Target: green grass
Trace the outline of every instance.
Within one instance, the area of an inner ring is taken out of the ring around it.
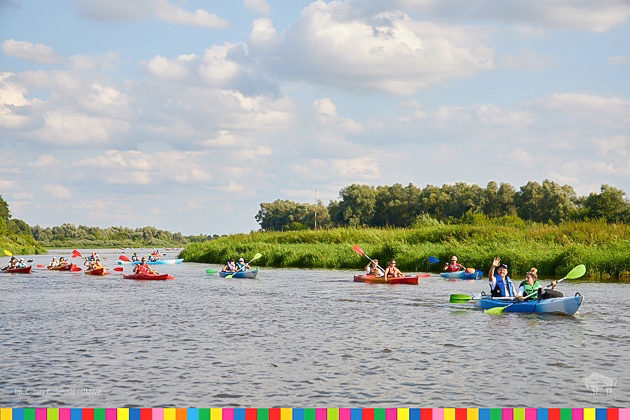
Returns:
[[[27,235],[10,234],[6,236],[0,236],[0,257],[4,257],[5,255],[3,251],[6,250],[10,251],[14,255],[42,254],[46,252],[45,248],[39,244],[31,237]]]
[[[438,257],[443,262],[455,254],[463,264],[487,272],[493,257],[498,256],[509,265],[512,275],[522,275],[532,267],[536,267],[541,276],[561,277],[577,264],[587,265],[587,276],[593,279],[630,281],[630,226],[609,224],[598,222],[572,222],[559,225],[530,224],[525,226],[503,226],[494,224],[474,225],[444,225],[407,229],[342,228],[315,231],[257,232],[227,236],[210,241],[188,245],[180,255],[188,261],[211,263],[223,263],[230,258],[243,256],[246,260],[259,251],[264,256],[255,263],[261,266],[319,268],[339,268],[360,269],[367,263],[367,259],[356,254],[352,249],[353,244],[360,245],[371,258],[378,258],[383,266],[390,258],[396,258],[399,267],[404,271],[440,271],[441,264],[428,264],[428,256]]]

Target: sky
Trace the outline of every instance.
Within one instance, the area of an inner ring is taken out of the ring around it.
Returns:
[[[246,232],[260,228],[254,218],[261,203],[282,199],[313,203],[338,199],[340,189],[353,183],[373,185],[413,184],[419,187],[466,182],[484,187],[489,181],[508,182],[517,189],[530,181],[550,180],[572,186],[580,196],[599,191],[605,183],[630,193],[630,2],[626,0],[477,0],[342,0],[338,1],[258,0],[0,0],[0,194],[9,203],[12,215],[32,225],[151,226],[185,234],[222,234]]]

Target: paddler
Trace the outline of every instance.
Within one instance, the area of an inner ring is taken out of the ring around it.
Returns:
[[[365,269],[368,275],[373,275],[377,277],[380,277],[384,275],[384,271],[379,267],[377,258],[369,262]]]
[[[134,273],[147,274],[155,274],[155,272],[147,263],[147,257],[143,256],[140,264],[135,265],[134,269]]]
[[[457,256],[453,255],[451,258],[450,263],[447,262],[444,267],[442,271],[449,272],[454,272],[463,271],[467,269],[462,265],[457,262]]]
[[[404,277],[404,274],[396,267],[396,263],[395,259],[392,259],[388,264],[387,268],[385,270],[384,277],[386,282],[388,281],[388,277],[391,278]]]
[[[68,263],[65,259],[64,257],[60,257],[58,266],[61,267],[68,265]]]
[[[56,257],[53,257],[52,261],[50,263],[47,268],[50,268],[48,269],[58,266],[58,263]]]
[[[491,294],[494,297],[515,297],[516,295],[512,281],[508,274],[508,265],[500,262],[500,258],[496,257],[493,261],[488,275]]]
[[[236,271],[245,271],[251,268],[245,261],[243,257],[242,256],[236,264]]]
[[[234,258],[231,258],[224,266],[222,269],[223,272],[235,272],[236,270],[236,266]]]
[[[539,295],[541,294],[542,290],[537,278],[537,268],[532,268],[525,274],[525,279],[519,286],[517,293],[517,298],[519,301],[526,300],[534,300],[538,299]]]

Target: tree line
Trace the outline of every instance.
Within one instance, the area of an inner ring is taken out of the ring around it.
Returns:
[[[31,238],[45,246],[75,246],[86,245],[97,246],[102,245],[123,244],[143,246],[170,246],[183,245],[194,242],[201,242],[218,238],[220,235],[191,235],[185,236],[178,232],[173,233],[150,226],[140,228],[114,227],[104,228],[70,224],[68,223],[53,227],[30,226],[22,220],[12,218],[8,203],[0,196],[0,238],[21,236]]]
[[[279,199],[269,203],[261,203],[255,219],[263,230],[297,230],[314,228],[316,220],[320,228],[364,226],[369,227],[409,227],[433,222],[456,223],[474,220],[474,215],[482,215],[489,218],[495,218],[508,216],[526,221],[557,224],[570,220],[605,220],[610,223],[630,223],[630,202],[625,196],[625,192],[612,186],[602,185],[599,193],[592,193],[587,196],[578,196],[572,187],[547,180],[541,183],[531,181],[517,190],[508,183],[489,182],[485,188],[461,182],[452,185],[417,187],[412,184],[405,186],[398,183],[390,186],[375,186],[352,184],[340,190],[339,200],[330,201],[328,205],[303,203]]]

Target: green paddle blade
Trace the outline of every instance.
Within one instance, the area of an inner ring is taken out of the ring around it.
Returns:
[[[260,253],[256,253],[253,258],[252,258],[250,262],[260,258],[262,257],[262,254]]]
[[[507,307],[512,305],[506,305],[508,306],[496,307],[485,310],[484,309],[484,313],[489,314],[502,314]]]
[[[565,277],[565,279],[576,279],[581,277],[585,274],[586,270],[586,269],[585,265],[581,264],[573,268]]]
[[[218,272],[216,270],[208,269],[206,271],[207,274],[214,274]]]
[[[473,298],[471,296],[464,294],[451,294],[450,297],[450,303],[464,303],[469,301]]]

